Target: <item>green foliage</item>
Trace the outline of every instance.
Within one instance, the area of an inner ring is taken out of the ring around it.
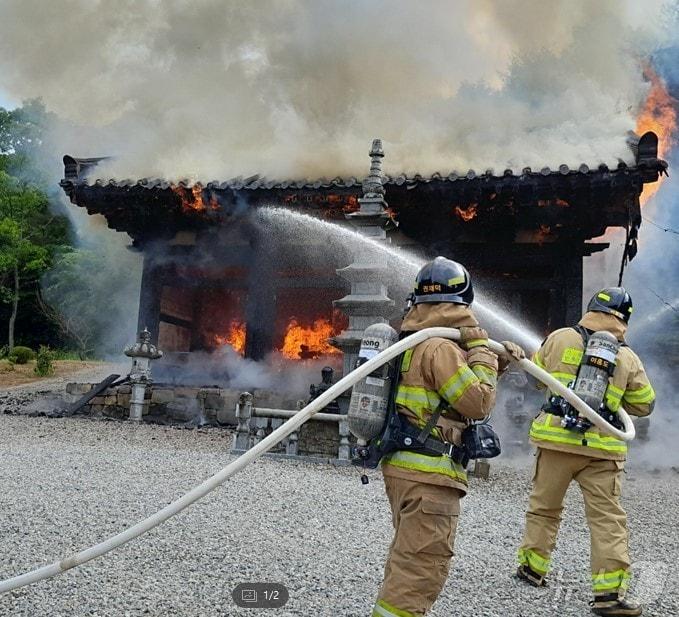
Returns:
[[[56,349],[52,350],[53,360],[57,361],[61,361],[65,360],[70,361],[80,361],[86,359],[90,359],[90,356],[82,357],[82,354],[76,351],[69,349]]]
[[[95,349],[103,353],[119,353],[127,341],[127,333],[111,330],[111,323],[123,323],[126,318],[136,319],[136,308],[135,303],[138,298],[139,280],[137,274],[138,258],[133,252],[115,256],[118,267],[115,271],[111,270],[105,246],[96,251],[80,249],[62,253],[55,259],[54,268],[44,275],[42,282],[42,293],[46,306],[51,307],[53,319],[58,322],[62,332],[77,349],[81,359],[91,357]],[[106,301],[106,311],[101,310],[101,301]]]
[[[9,355],[9,357],[14,363],[19,364],[26,364],[31,360],[35,359],[36,355],[34,351],[28,347],[20,346],[15,346]]]
[[[33,101],[16,110],[8,111],[0,108],[0,302],[3,319],[7,319],[9,344],[12,348],[17,321],[25,323],[22,313],[31,303],[35,307],[35,297],[41,275],[50,268],[56,252],[68,246],[69,227],[65,218],[54,214],[50,209],[48,197],[44,190],[47,186],[46,178],[36,164],[43,141],[43,133],[47,115],[40,103]]]
[[[55,117],[47,112],[40,100],[31,100],[25,102],[22,107],[11,110],[0,109],[0,156],[0,169],[46,191],[50,183],[41,161],[46,160],[45,152],[46,148],[45,137],[48,124],[53,121]]]
[[[54,354],[48,346],[41,345],[37,354],[36,361],[36,366],[34,370],[35,374],[42,377],[54,374],[54,366],[53,364]]]

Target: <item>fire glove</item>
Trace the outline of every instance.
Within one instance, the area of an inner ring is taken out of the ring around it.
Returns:
[[[505,348],[507,350],[507,354],[515,361],[519,361],[527,357],[523,348],[517,344],[511,341],[502,341],[502,344]]]
[[[508,368],[512,361],[518,361],[526,357],[525,352],[522,347],[511,341],[502,341],[502,344],[507,351],[499,356],[499,372],[502,373]]]
[[[483,328],[477,327],[468,327],[464,326],[459,328],[460,336],[459,344],[463,349],[468,350],[481,346],[488,347],[488,333]]]

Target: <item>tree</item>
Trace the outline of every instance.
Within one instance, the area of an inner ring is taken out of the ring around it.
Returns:
[[[50,265],[54,229],[50,228],[56,218],[49,214],[46,198],[39,190],[29,186],[24,186],[22,182],[0,170],[0,300],[11,305],[11,310],[8,322],[8,342],[10,350],[15,346],[15,328],[20,302],[21,294],[28,286],[35,285],[41,275]],[[57,241],[63,239],[57,234]]]
[[[0,170],[7,172],[11,175],[45,191],[51,187],[46,174],[39,162],[45,160],[44,146],[45,142],[44,134],[47,124],[53,120],[54,116],[46,111],[42,103],[38,100],[32,100],[24,103],[22,107],[11,110],[0,109],[0,156]]]
[[[102,243],[96,246],[96,250],[80,249],[64,251],[55,257],[52,269],[43,275],[41,301],[43,310],[58,326],[62,334],[76,349],[82,360],[90,356],[95,349],[101,354],[117,355],[136,332],[137,307],[140,281],[139,260],[137,255],[127,252],[121,254],[116,251],[114,260],[109,253],[111,249]],[[111,261],[116,262],[116,268],[111,268]]]
[[[36,303],[40,277],[51,265],[54,254],[68,245],[69,228],[65,218],[52,213],[49,206],[47,178],[37,162],[41,157],[44,128],[49,117],[40,102],[32,101],[17,109],[10,111],[0,108],[0,300],[2,319],[6,321],[7,342],[10,348],[15,346],[16,330],[20,311],[25,310],[29,319],[22,319],[24,338],[36,331],[44,333],[45,319],[36,308]]]

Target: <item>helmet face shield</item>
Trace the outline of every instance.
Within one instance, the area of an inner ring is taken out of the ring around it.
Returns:
[[[602,312],[611,314],[629,324],[629,319],[633,311],[633,303],[631,297],[623,287],[612,287],[603,289],[595,294],[590,301],[587,307],[587,311]]]
[[[450,302],[469,306],[473,302],[474,294],[470,275],[464,266],[452,260],[439,256],[422,267],[416,278],[413,304]]]

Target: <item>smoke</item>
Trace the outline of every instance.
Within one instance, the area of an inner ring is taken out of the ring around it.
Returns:
[[[47,190],[51,208],[55,213],[67,216],[71,223],[72,243],[78,252],[56,257],[54,267],[41,281],[41,287],[46,299],[55,310],[78,331],[78,337],[70,337],[74,342],[86,335],[89,341],[89,350],[98,357],[120,360],[124,346],[136,340],[138,309],[143,257],[140,253],[131,250],[129,235],[110,229],[103,215],[89,215],[86,209],[73,206],[57,183],[64,176],[61,156],[65,135],[70,139],[78,140],[82,130],[53,115],[48,115],[40,120],[47,123],[41,144],[31,151],[32,164],[43,173],[48,181]]]
[[[679,192],[679,180],[673,170],[679,160],[676,135],[668,137],[668,142],[675,147],[667,157],[671,176],[662,182],[659,189],[641,209],[642,223],[639,235],[639,255],[625,268],[623,283],[634,300],[634,312],[630,320],[627,340],[644,364],[657,394],[656,408],[649,420],[649,442],[635,442],[631,451],[631,459],[638,464],[653,468],[679,466],[679,455],[675,444],[679,442],[679,425],[675,420],[676,385],[679,379],[679,251],[679,210],[676,205]],[[583,298],[586,303],[594,292],[603,287],[617,284],[625,238],[624,229],[608,230],[604,240],[612,245],[610,249],[585,260],[585,281]],[[679,114],[679,73],[678,68],[679,48],[676,44],[654,55],[653,68],[663,79]]]
[[[341,368],[339,357],[332,357],[295,362],[291,362],[276,351],[271,353],[261,361],[255,361],[242,357],[226,344],[212,353],[203,352],[179,353],[170,354],[155,363],[153,367],[154,379],[161,382],[181,385],[208,386],[212,385],[228,388],[251,391],[264,390],[275,393],[294,400],[308,398],[310,384],[321,382],[321,369],[328,364],[335,369]]]
[[[666,39],[677,17],[670,0],[635,1],[539,0],[429,2],[425,4],[390,0],[361,3],[333,0],[261,0],[255,3],[225,3],[218,0],[118,1],[65,0],[54,4],[31,0],[6,0],[0,9],[0,88],[13,98],[42,97],[49,110],[79,127],[60,134],[61,151],[81,155],[115,155],[119,158],[97,173],[104,176],[220,179],[257,173],[273,177],[364,175],[366,145],[377,135],[387,142],[387,172],[423,172],[532,166],[613,163],[631,156],[624,142],[646,89],[638,63]]]
[[[679,211],[676,206],[679,193],[679,181],[674,174],[668,179],[649,203],[642,208],[642,216],[645,220],[640,231],[640,254],[629,266],[625,274],[624,283],[631,293],[635,303],[635,312],[630,322],[629,343],[642,359],[658,397],[655,411],[650,419],[649,442],[637,451],[638,460],[653,467],[679,466],[679,453],[675,445],[679,442],[679,425],[676,421],[676,385],[679,379],[679,245],[679,235],[654,227],[649,220],[679,231]],[[670,169],[675,168],[679,153],[676,149],[669,158]]]

